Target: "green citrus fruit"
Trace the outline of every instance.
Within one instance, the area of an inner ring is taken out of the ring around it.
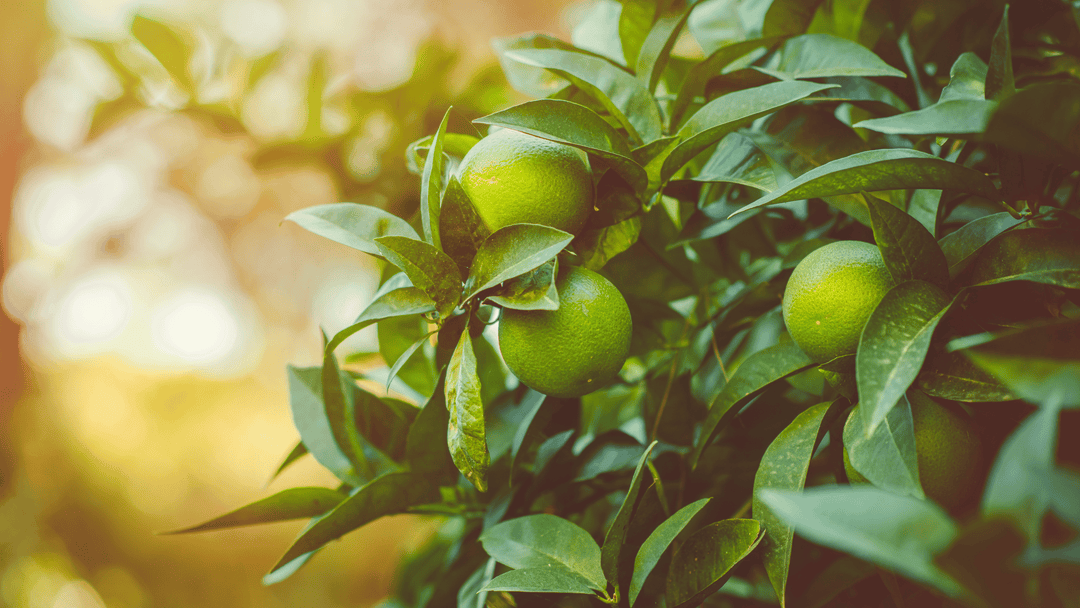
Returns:
[[[615,286],[599,274],[580,267],[571,267],[561,271],[556,282],[560,307],[553,311],[528,311],[504,309],[499,325],[500,350],[508,367],[526,385],[545,394],[558,397],[573,397],[580,396],[602,387],[619,372],[628,354],[632,332],[631,316],[625,300]]]
[[[574,234],[580,232],[593,208],[594,194],[591,171],[585,154],[572,147],[509,129],[502,129],[480,140],[462,159],[459,169],[459,181],[484,223],[493,231],[511,224],[528,223],[547,225]]]
[[[979,486],[982,447],[981,440],[969,418],[938,403],[920,391],[911,391],[908,395],[911,406],[918,472],[923,490],[927,497],[951,511],[958,509],[974,498]],[[852,467],[845,448],[843,459],[848,478],[854,483],[868,483],[867,479]],[[853,409],[852,416],[859,414]]]
[[[869,316],[893,282],[877,247],[861,241],[838,241],[821,247],[810,253],[797,265],[788,281],[782,303],[783,318],[793,340],[813,360],[821,362],[855,352],[862,331]]]

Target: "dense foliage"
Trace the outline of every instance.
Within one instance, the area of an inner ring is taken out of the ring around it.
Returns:
[[[1080,591],[1080,472],[1074,439],[1080,390],[1080,7],[1056,0],[1033,0],[1011,8],[992,0],[909,1],[807,0],[673,2],[628,0],[597,3],[569,42],[533,33],[494,44],[510,85],[536,99],[476,119],[449,108],[437,131],[410,146],[407,162],[420,181],[419,209],[407,220],[376,207],[344,203],[308,208],[288,217],[306,229],[386,261],[383,287],[352,326],[326,340],[321,366],[288,368],[293,417],[302,440],[281,468],[309,453],[341,480],[341,487],[288,489],[191,530],[311,517],[310,523],[267,575],[267,583],[283,580],[329,542],[382,516],[398,513],[436,513],[446,524],[401,570],[392,606],[620,605],[624,606],[863,605],[1076,606]],[[501,310],[557,307],[556,266],[582,265],[611,279],[629,303],[635,329],[629,358],[616,381],[578,399],[554,399],[521,386],[500,361],[493,330]],[[489,126],[510,128],[585,150],[594,174],[597,209],[577,236],[544,226],[519,224],[488,231],[454,174],[456,165]],[[854,354],[815,364],[788,337],[779,312],[786,279],[803,256],[835,239],[875,242],[895,283],[871,314]],[[947,509],[925,497],[915,453],[942,447],[917,444],[911,403],[931,398],[957,416],[971,419],[981,438],[975,493]],[[348,336],[377,324],[385,369],[356,368],[363,353],[339,361],[337,348]],[[356,381],[374,378],[408,400],[376,396]],[[848,485],[843,452],[868,484]]]

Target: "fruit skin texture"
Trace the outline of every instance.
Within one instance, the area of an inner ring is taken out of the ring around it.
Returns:
[[[911,406],[915,439],[917,464],[921,485],[926,496],[949,511],[957,511],[969,503],[976,495],[980,485],[982,462],[982,442],[971,420],[952,411],[919,391],[910,391],[908,395]],[[868,483],[867,479],[852,467],[846,449],[843,454],[844,466],[850,481],[854,483]],[[851,415],[858,415],[854,409]]]
[[[628,354],[632,333],[631,315],[625,300],[615,286],[599,274],[580,267],[571,267],[561,271],[556,282],[560,307],[553,311],[525,311],[504,309],[499,326],[500,349],[507,366],[523,383],[537,391],[556,397],[577,397],[602,387],[619,372]]]
[[[788,281],[782,303],[783,319],[793,340],[813,361],[822,362],[856,351],[861,333],[871,313],[892,285],[893,281],[876,246],[860,241],[837,241],[823,246],[810,253],[797,265]]]
[[[581,230],[593,208],[594,194],[591,170],[586,156],[575,148],[509,129],[502,129],[482,139],[462,159],[459,169],[459,181],[484,222],[492,232],[510,224],[527,223],[547,225],[575,235]]]

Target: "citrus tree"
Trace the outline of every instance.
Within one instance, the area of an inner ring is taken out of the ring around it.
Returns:
[[[386,263],[381,289],[351,327],[324,338],[322,363],[288,369],[292,414],[301,439],[281,467],[309,454],[341,480],[337,488],[290,488],[186,531],[307,518],[311,520],[266,576],[267,583],[283,580],[335,539],[388,514],[423,513],[443,517],[442,529],[403,565],[389,606],[754,606],[1076,606],[1080,591],[1080,474],[1075,441],[1080,381],[1080,7],[1056,0],[1034,0],[1010,8],[999,1],[626,0],[596,4],[568,42],[538,33],[497,40],[493,45],[510,84],[535,99],[480,117],[447,108],[437,131],[411,144],[406,158],[419,183],[419,204],[410,218],[347,202],[303,209],[285,219]],[[377,326],[384,369],[357,366],[342,341],[368,326]]]

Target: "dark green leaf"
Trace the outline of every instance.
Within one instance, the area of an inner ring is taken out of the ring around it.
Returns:
[[[888,65],[870,50],[856,42],[828,34],[818,33],[797,36],[786,41],[780,51],[781,61],[775,69],[755,68],[765,73],[782,79],[817,78],[849,76],[878,77],[882,76],[905,77],[905,73]]]
[[[505,308],[520,310],[556,310],[559,304],[558,295],[555,285],[557,266],[557,257],[532,271],[507,281],[494,293],[487,297],[490,301]]]
[[[575,573],[559,565],[547,565],[518,569],[507,572],[495,578],[482,588],[483,591],[511,591],[580,594],[594,594],[587,581]]]
[[[614,224],[600,228],[588,229],[579,234],[574,243],[574,248],[580,257],[583,267],[596,271],[600,269],[612,258],[628,249],[636,243],[641,231],[642,220],[638,215]]]
[[[803,33],[811,23],[818,8],[825,0],[774,0],[769,6],[762,25],[763,34],[767,36],[799,34]]]
[[[690,14],[691,7],[683,11],[682,16],[670,16],[662,17],[656,21],[642,45],[639,53],[634,61],[636,75],[645,85],[648,91],[654,92],[669,61],[672,49]]]
[[[322,395],[326,417],[329,422],[331,432],[340,449],[352,463],[353,469],[364,483],[376,477],[372,465],[365,456],[358,430],[355,424],[355,404],[353,400],[354,381],[350,376],[341,374],[334,353],[324,353],[324,359],[321,371]]]
[[[486,552],[501,563],[514,569],[560,567],[580,578],[584,583],[593,589],[602,590],[606,588],[605,576],[601,568],[601,550],[588,532],[567,520],[550,514],[534,514],[500,523],[483,532],[479,537]]]
[[[287,366],[288,372],[290,403],[294,423],[306,447],[316,460],[344,482],[357,485],[361,482],[350,458],[342,449],[337,441],[323,400],[322,389],[322,367],[301,368]]]
[[[951,305],[949,297],[937,287],[923,281],[908,281],[891,288],[871,314],[861,335],[856,356],[856,372],[865,436],[870,437],[914,380],[922,366],[930,345],[930,340],[939,322]]]
[[[541,99],[527,102],[475,120],[476,123],[501,126],[579,148],[604,159],[638,192],[643,191],[647,184],[646,172],[633,158],[630,148],[622,136],[602,118],[587,107],[568,101],[553,99]]]
[[[447,368],[445,390],[446,405],[449,412],[449,422],[447,430],[447,443],[455,465],[462,474],[480,491],[486,491],[486,475],[489,464],[489,456],[486,439],[484,414],[480,383],[476,367],[476,360],[471,343],[468,324],[466,324]]]
[[[761,47],[770,48],[784,40],[784,36],[771,37],[734,42],[718,49],[712,53],[705,59],[691,68],[681,86],[675,99],[670,108],[670,123],[673,129],[682,124],[683,115],[696,99],[704,94],[707,81],[720,74],[722,70],[736,60]]]
[[[439,224],[440,220],[441,190],[441,182],[443,174],[443,140],[450,115],[452,109],[448,108],[433,139],[424,164],[421,179],[420,212],[424,233],[424,240],[438,249],[442,249]]]
[[[568,80],[602,105],[627,131],[632,139],[644,143],[655,140],[661,136],[661,121],[659,110],[650,91],[631,75],[603,59],[590,55],[554,49],[510,50],[507,57],[527,64],[548,69]]]
[[[677,535],[689,524],[691,520],[711,499],[705,498],[685,506],[663,522],[648,536],[641,546],[635,559],[633,573],[629,589],[629,600],[631,607],[635,604],[646,579]]]
[[[284,581],[297,571],[310,560],[319,549],[316,549],[299,556],[283,566],[263,576],[262,581],[263,585],[272,585]],[[312,519],[305,527],[301,533],[302,534],[311,529],[323,516],[319,516]]]
[[[457,177],[451,175],[442,199],[439,222],[442,248],[457,264],[462,276],[467,276],[479,247],[491,233],[480,217],[472,203],[458,181]]]
[[[390,290],[376,295],[375,299],[369,304],[352,325],[340,331],[327,343],[326,352],[332,352],[346,339],[357,332],[384,319],[423,314],[435,311],[435,303],[425,292],[415,287],[410,286]]]
[[[889,272],[896,283],[912,280],[926,281],[940,288],[947,288],[949,281],[948,262],[933,235],[921,224],[911,216],[889,203],[870,197],[867,202],[875,240]]]
[[[1030,543],[1037,542],[1045,513],[1050,504],[1052,488],[1047,479],[1054,467],[1056,440],[1058,433],[1058,407],[1051,406],[1041,408],[1026,419],[1007,440],[998,453],[983,495],[980,510],[984,517],[1008,516],[1019,526]]]
[[[711,524],[697,531],[686,540],[673,555],[667,581],[667,598],[673,608],[681,608],[697,604],[725,583],[732,568],[750,553],[763,538],[764,532],[757,521],[750,519],[728,519]]]
[[[190,93],[195,89],[187,69],[191,52],[191,47],[171,28],[160,22],[136,14],[132,21],[131,28],[131,33],[158,61],[176,81],[181,88]]]
[[[975,364],[966,356],[959,352],[950,353],[938,352],[929,355],[915,382],[916,386],[931,396],[957,401],[970,402],[997,402],[1013,400],[1019,398],[993,376]]]
[[[863,192],[914,188],[951,189],[978,194],[990,198],[996,198],[996,190],[992,182],[985,174],[916,150],[902,149],[864,151],[832,161],[803,174],[783,187],[768,194],[739,210],[739,213],[767,205],[796,200]]]
[[[984,245],[999,234],[1024,222],[1026,220],[1016,218],[1006,212],[1000,212],[982,217],[969,222],[960,228],[941,239],[939,244],[948,262],[950,275],[954,277],[967,266],[970,261],[976,256]]]
[[[1013,151],[1034,156],[1073,168],[1080,167],[1080,92],[1080,84],[1073,82],[1052,82],[1032,85],[1003,100],[997,110],[990,118],[984,136],[986,140]]]
[[[480,247],[474,259],[467,284],[469,288],[464,299],[468,300],[480,292],[513,278],[534,270],[549,261],[573,239],[573,235],[552,227],[533,224],[515,224],[501,228],[488,237]]]
[[[1042,406],[1069,407],[1080,405],[1080,323],[1074,319],[1011,331],[1001,336],[981,335],[950,343],[950,348],[968,347],[962,352],[1021,398]],[[982,343],[970,345],[974,340]]]
[[[838,84],[840,88],[823,91],[819,97],[849,102],[874,114],[890,116],[902,112],[908,112],[910,108],[906,102],[892,91],[884,86],[866,78],[856,77],[834,77],[823,79],[823,83]]]
[[[1011,281],[1029,281],[1073,289],[1080,289],[1080,232],[1068,229],[1025,229],[1008,231],[987,243],[979,253],[973,265],[973,269],[967,282],[976,285],[989,285]]]
[[[657,0],[623,0],[619,18],[619,37],[622,47],[623,55],[628,65],[637,65],[638,55],[653,25],[657,12]]]
[[[398,373],[418,349],[429,343],[432,335],[437,332],[433,331],[418,339],[403,352],[396,360],[390,369],[385,382],[385,387],[388,393],[392,383]]]
[[[765,192],[772,192],[779,188],[776,175],[776,163],[750,138],[737,132],[728,135],[721,141],[710,158],[697,174],[691,178],[695,181],[706,182],[729,182],[750,186]]]
[[[405,273],[416,287],[424,291],[435,303],[440,319],[446,319],[461,300],[462,281],[457,266],[449,256],[427,243],[415,239],[399,236],[388,236],[376,238],[376,244],[383,256]]]
[[[302,441],[299,441],[284,459],[271,477],[267,484],[278,476],[293,463],[303,456],[308,454],[308,450]]]
[[[317,487],[303,487],[286,489],[272,496],[262,499],[196,526],[164,533],[165,534],[177,534],[204,531],[313,517],[327,512],[339,504],[346,496],[335,490]]]
[[[411,506],[439,501],[441,497],[437,487],[431,484],[424,476],[411,473],[392,473],[374,480],[356,490],[328,514],[300,535],[273,568],[271,574],[287,565],[291,561],[383,516],[405,512]]]
[[[811,541],[849,553],[934,586],[949,595],[956,596],[960,591],[959,586],[932,563],[933,555],[948,547],[957,534],[957,526],[935,502],[897,495],[871,486],[822,486],[801,492],[765,489],[761,493],[761,500],[782,520]]]
[[[546,400],[546,395],[529,388],[522,400],[520,407],[525,410],[525,414],[516,432],[511,445],[511,455],[512,469],[522,448],[526,445],[527,440],[535,439],[541,431],[541,428],[551,416],[541,416],[537,418]]]
[[[719,428],[751,400],[772,384],[782,379],[811,367],[813,363],[799,347],[792,342],[785,341],[757,352],[750,356],[740,365],[711,405],[700,436],[690,457],[691,466],[695,466],[703,451]]]
[[[1006,3],[1001,21],[992,43],[989,69],[985,80],[986,86],[985,95],[987,99],[995,99],[1011,95],[1015,92],[1015,84],[1012,61],[1012,55],[1009,32],[1009,5]]]
[[[797,81],[784,81],[727,94],[711,101],[691,116],[677,134],[677,139],[668,145],[667,149],[650,162],[646,170],[659,176],[658,183],[665,183],[688,161],[738,128],[752,121],[816,93],[836,86]]]
[[[641,493],[641,486],[644,479],[643,472],[649,456],[656,445],[655,440],[645,450],[641,456],[630,482],[627,492],[611,525],[606,533],[601,551],[601,568],[607,579],[617,585],[620,578],[619,573],[619,563],[631,522],[639,501]]]
[[[760,500],[759,493],[765,488],[792,490],[802,490],[819,433],[822,421],[830,407],[830,403],[820,403],[803,412],[776,437],[762,456],[754,481],[752,511],[755,519],[760,522],[767,534],[763,542],[762,560],[781,606],[786,606],[786,585],[788,577],[793,537],[792,528],[784,523]]]
[[[848,419],[843,432],[843,443],[850,460],[851,466],[874,485],[897,494],[925,498],[919,478],[913,421],[910,404],[906,397],[901,397],[898,403],[890,409],[882,423],[869,435],[865,432],[864,415],[858,411],[863,405],[858,405],[855,411]]]
[[[894,116],[861,121],[852,126],[888,134],[921,135],[956,135],[961,136],[981,133],[987,128],[991,115],[997,107],[996,101],[957,99],[938,103],[923,109]]]
[[[365,205],[350,203],[336,203],[309,207],[291,213],[285,218],[318,235],[378,257],[382,255],[374,240],[379,237],[391,235],[419,239],[418,235],[406,221],[381,209]]]
[[[458,593],[457,608],[486,608],[488,592],[482,590],[492,580],[497,563],[494,559],[489,558],[486,563],[475,571],[461,588]]]
[[[406,459],[412,471],[429,479],[434,483],[443,482],[450,483],[457,479],[457,472],[446,442],[449,414],[445,403],[444,378],[440,378],[439,383],[430,399],[419,412],[408,432],[406,448]]]

